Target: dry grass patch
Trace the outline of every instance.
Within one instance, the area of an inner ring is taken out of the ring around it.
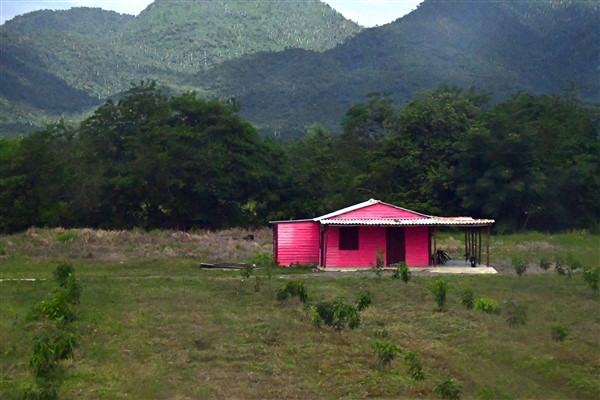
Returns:
[[[26,255],[33,260],[70,259],[89,259],[101,261],[120,261],[136,259],[162,259],[175,257],[184,258],[194,258],[212,261],[247,261],[255,252],[272,252],[272,241],[271,230],[267,228],[248,230],[237,228],[215,232],[207,231],[184,232],[178,231],[154,231],[130,230],[112,231],[89,229],[74,229],[66,230],[62,228],[47,229],[31,228],[26,231],[18,234],[0,236],[5,256]]]

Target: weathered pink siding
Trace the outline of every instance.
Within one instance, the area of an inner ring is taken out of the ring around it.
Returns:
[[[430,249],[429,240],[429,227],[407,227],[405,230],[406,256],[406,263],[410,266],[429,266],[429,253]]]
[[[423,218],[423,216],[409,211],[396,208],[388,205],[378,203],[376,204],[370,205],[357,210],[350,211],[346,213],[336,216],[330,219],[365,219],[369,218],[373,219],[392,218],[406,219],[411,218]]]
[[[376,265],[376,253],[379,248],[385,251],[386,243],[386,228],[382,227],[359,227],[359,243],[358,250],[339,250],[339,227],[330,226],[326,228],[325,240],[327,241],[326,248],[325,267],[371,267]]]
[[[301,222],[279,223],[274,226],[275,232],[275,253],[276,260],[280,265],[287,266],[294,263],[307,264],[319,264],[319,233],[320,235],[319,223],[311,221],[307,222]]]

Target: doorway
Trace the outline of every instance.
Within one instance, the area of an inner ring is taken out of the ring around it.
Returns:
[[[397,227],[388,227],[386,231],[386,246],[387,252],[386,261],[387,261],[386,265],[389,266],[389,265],[401,262],[405,262],[405,229]]]

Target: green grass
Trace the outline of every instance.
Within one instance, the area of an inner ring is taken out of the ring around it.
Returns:
[[[447,277],[450,288],[446,312],[439,313],[427,288],[433,278],[416,275],[408,286],[391,278],[378,280],[368,273],[351,276],[305,278],[311,301],[329,300],[341,296],[352,302],[363,289],[373,293],[373,305],[361,314],[361,327],[338,334],[327,328],[316,328],[300,301],[278,302],[274,291],[285,282],[286,276],[261,281],[261,292],[255,292],[251,280],[243,282],[236,271],[200,270],[187,260],[140,263],[75,265],[76,272],[84,287],[76,326],[83,339],[69,368],[60,396],[65,399],[172,398],[409,398],[436,398],[432,391],[438,383],[452,376],[461,384],[467,399],[484,390],[509,398],[596,398],[600,393],[597,377],[600,372],[598,300],[592,298],[578,275],[570,281],[551,274],[526,277],[520,280],[512,275]],[[26,368],[32,340],[27,312],[51,290],[51,280],[32,282],[0,282],[2,377],[0,381],[0,398],[18,398],[19,390],[31,381]],[[512,298],[530,306],[527,326],[512,328],[499,316],[467,311],[460,303],[459,294],[471,287],[477,296],[486,295],[502,303]],[[384,326],[390,341],[420,354],[426,380],[414,383],[401,360],[394,361],[389,369],[380,367],[370,345]],[[550,326],[557,323],[567,324],[572,330],[564,344],[552,341]],[[49,265],[41,262],[37,267],[38,277],[49,276]],[[36,265],[30,264],[29,271],[36,271]]]
[[[264,269],[253,272],[261,277],[259,293],[254,290],[254,277],[242,281],[238,271],[200,270],[199,259],[180,256],[144,259],[139,257],[115,261],[83,258],[70,258],[83,288],[78,320],[73,323],[82,340],[73,360],[68,362],[60,399],[235,398],[261,399],[298,398],[437,398],[432,389],[450,377],[462,385],[464,399],[485,395],[489,398],[594,399],[600,397],[600,336],[599,298],[593,296],[578,272],[570,280],[549,272],[516,276],[513,271],[496,275],[445,276],[450,288],[444,313],[438,311],[428,287],[436,277],[415,274],[408,285],[387,276],[377,280],[370,271],[354,274],[309,274],[310,268],[280,269],[270,281]],[[70,242],[47,241],[57,259],[28,255],[15,244],[19,239],[9,235],[1,238],[8,253],[0,260],[0,278],[42,278],[36,282],[0,281],[0,399],[17,399],[32,381],[27,366],[33,343],[34,325],[27,317],[32,307],[48,296],[54,285],[50,274],[60,260],[69,259],[56,251],[58,243],[67,255],[85,235],[80,234]],[[314,326],[304,305],[297,300],[276,301],[276,290],[290,279],[305,281],[310,304],[342,297],[353,303],[361,291],[371,292],[373,304],[361,313],[361,326],[336,333],[331,328]],[[562,252],[591,246],[594,236],[576,242],[571,235],[535,235],[494,237],[495,252],[518,253],[517,246],[529,241],[546,242]],[[373,340],[382,338],[418,354],[426,380],[414,382],[401,355],[387,367],[381,367],[371,345]],[[500,316],[465,309],[459,297],[470,288],[476,297],[495,298],[501,307]],[[501,308],[509,301],[528,305],[527,324],[510,327]],[[570,330],[565,342],[553,341],[551,326],[566,325]],[[162,246],[161,233],[148,233],[143,239],[144,244],[154,238],[156,247]],[[41,237],[55,238],[55,233],[37,232]]]

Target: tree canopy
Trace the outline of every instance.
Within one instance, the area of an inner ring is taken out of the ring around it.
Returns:
[[[194,92],[168,98],[153,82],[141,82],[117,102],[108,100],[76,128],[61,121],[24,138],[0,140],[0,231],[10,232],[34,226],[125,228],[216,229],[225,227],[265,224],[267,220],[313,217],[373,197],[421,212],[439,215],[466,215],[495,218],[501,230],[597,228],[600,217],[600,162],[598,111],[572,98],[519,94],[500,104],[489,105],[487,95],[445,86],[420,96],[399,108],[385,95],[371,94],[365,103],[349,107],[339,135],[319,126],[312,126],[301,140],[284,143],[267,140],[237,114],[238,102],[201,99]]]

